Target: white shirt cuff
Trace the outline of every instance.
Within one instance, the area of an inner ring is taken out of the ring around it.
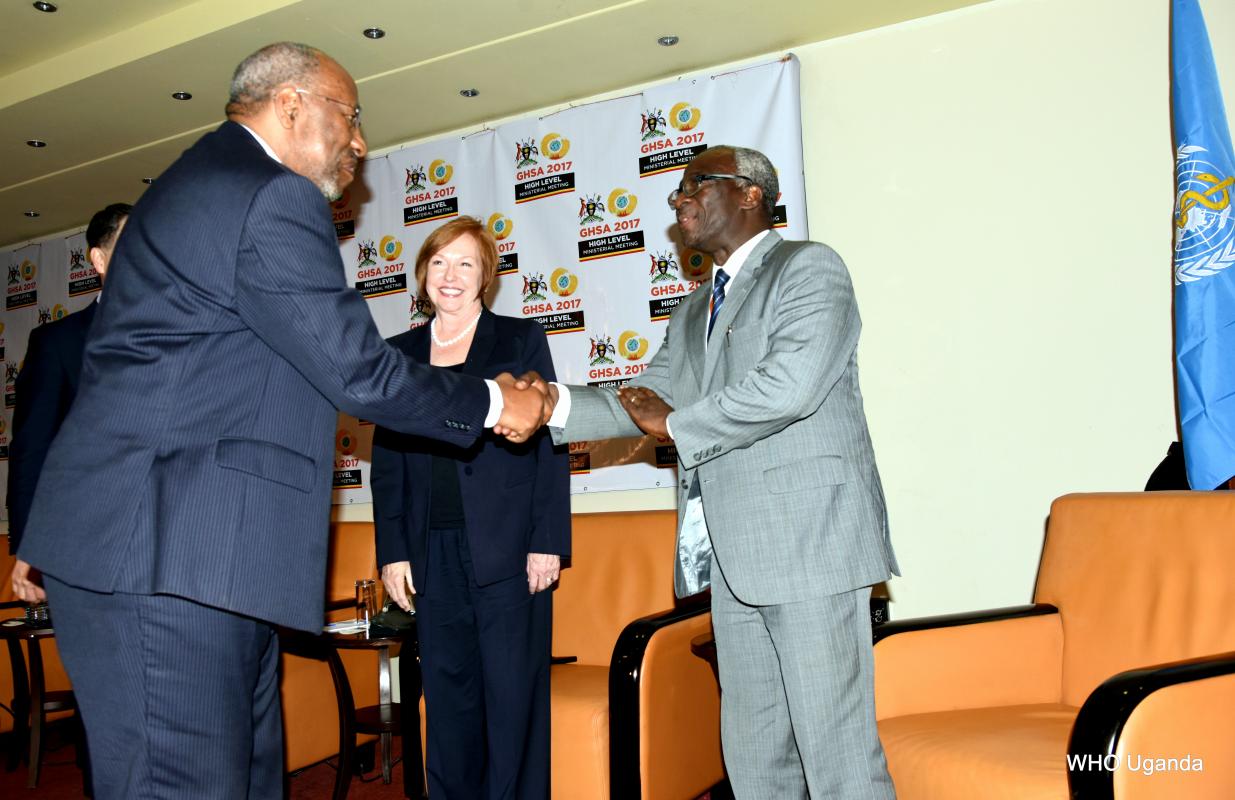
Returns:
[[[490,398],[490,403],[489,410],[484,422],[484,426],[486,429],[494,427],[500,418],[504,407],[504,402],[501,390],[497,383],[493,380],[487,378],[485,382],[488,386]]]
[[[564,384],[553,382],[552,385],[556,387],[558,391],[558,400],[547,425],[556,428],[564,428],[570,413],[571,407],[571,396],[569,388]]]
[[[674,439],[672,428],[671,420],[674,412],[672,412],[666,416],[665,423],[667,432],[670,439]]]

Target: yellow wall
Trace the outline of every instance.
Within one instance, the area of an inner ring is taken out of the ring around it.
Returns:
[[[1168,3],[1164,0],[1006,0],[801,50],[806,161],[812,235],[833,244],[850,263],[865,323],[860,358],[869,419],[888,496],[894,539],[906,577],[892,584],[896,616],[1019,603],[1029,599],[1049,501],[1069,491],[1139,490],[1175,435],[1171,350],[1170,218],[1173,196],[1169,118]],[[1227,108],[1235,107],[1235,7],[1223,0],[1202,3],[1225,82]]]
[[[1172,162],[1169,125],[1168,0],[996,0],[981,6],[800,48],[808,206],[812,236],[837,248],[851,268],[864,321],[860,358],[862,384],[904,577],[891,583],[896,617],[1028,602],[1050,499],[1070,491],[1139,490],[1176,435],[1172,385],[1170,237]],[[1235,109],[1235,5],[1228,0],[1201,0],[1230,109]],[[668,489],[576,497],[576,511],[673,506]],[[370,514],[367,507],[344,507],[347,516]]]

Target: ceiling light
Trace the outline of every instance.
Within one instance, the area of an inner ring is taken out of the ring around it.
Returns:
[[[459,91],[460,95],[466,98],[471,98],[475,97],[479,95],[479,91],[474,88],[466,88]]]
[[[33,210],[27,210],[23,212],[25,217],[32,218],[36,218],[40,216],[40,212]]]
[[[34,8],[42,12],[49,13],[53,13],[57,11],[57,6],[52,3],[40,1],[31,3]]]
[[[188,92],[182,91],[178,91],[171,94],[172,97],[177,100],[186,101],[192,99],[192,94]]]
[[[47,143],[42,140],[32,139],[25,142],[28,146],[35,148],[42,148],[47,146]]]
[[[676,45],[680,40],[678,36],[674,35],[665,35],[667,36],[662,36],[657,39],[658,44],[665,47],[670,47]]]
[[[372,40],[382,39],[387,33],[382,29],[377,27],[371,27],[363,30],[363,35]]]
[[[155,179],[150,177],[141,177],[141,182],[147,185],[153,184]]]

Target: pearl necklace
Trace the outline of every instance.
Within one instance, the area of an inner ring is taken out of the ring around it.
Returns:
[[[456,336],[447,340],[443,340],[439,338],[436,331],[438,319],[436,315],[430,324],[430,332],[433,343],[442,348],[448,347],[459,342],[470,333],[477,323],[483,311],[483,308],[462,331]]]

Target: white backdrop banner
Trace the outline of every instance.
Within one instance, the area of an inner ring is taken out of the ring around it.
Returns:
[[[709,146],[724,144],[752,147],[766,153],[778,169],[781,191],[774,223],[788,239],[807,239],[797,59],[791,57],[723,74],[683,78],[633,95],[572,108],[544,117],[519,120],[461,138],[453,137],[408,147],[366,161],[361,177],[332,208],[347,277],[366,300],[382,335],[391,336],[427,321],[413,272],[419,246],[438,225],[462,213],[484,220],[499,242],[499,276],[489,304],[496,313],[537,319],[547,331],[558,379],[566,383],[617,386],[639,374],[660,346],[670,312],[712,269],[708,257],[682,248],[673,238],[673,214],[665,203],[688,161]],[[32,327],[84,307],[98,294],[98,279],[84,257],[84,234],[47,239],[6,253],[8,284],[0,325],[0,353],[5,365],[5,408],[0,427],[0,473],[6,473],[15,380]],[[644,437],[571,445],[572,493],[670,486],[675,479],[676,454],[671,441]],[[334,470],[335,503],[370,503],[369,463],[373,424],[340,414]]]
[[[617,386],[639,374],[660,346],[670,311],[711,272],[709,258],[683,249],[672,237],[673,215],[666,203],[687,162],[710,145],[729,144],[759,148],[777,165],[782,194],[777,204],[776,225],[787,238],[807,238],[797,60],[789,58],[728,73],[683,79],[628,96],[572,108],[544,117],[518,120],[468,136],[418,144],[366,162],[361,183],[335,205],[335,219],[348,276],[367,300],[381,332],[388,337],[427,321],[413,272],[420,245],[439,224],[462,213],[484,220],[499,242],[499,278],[489,304],[499,314],[536,318],[547,331],[558,379],[566,383]],[[644,437],[571,445],[572,489],[574,493],[670,486],[675,479],[676,453],[671,441]],[[369,502],[369,457],[373,427],[365,422],[341,416],[335,477],[335,503]]]

